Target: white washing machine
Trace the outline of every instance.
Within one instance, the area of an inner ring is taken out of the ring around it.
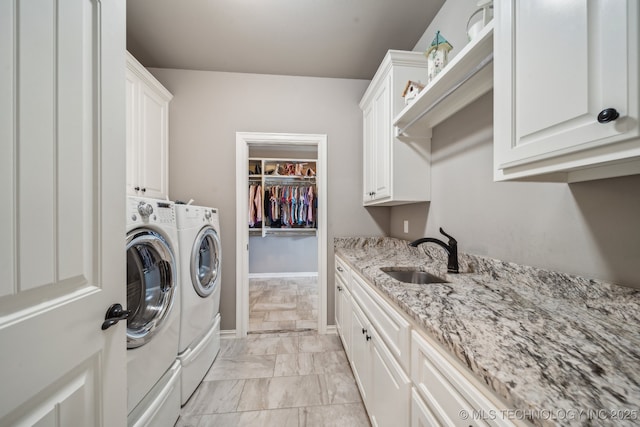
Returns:
[[[182,365],[181,402],[184,405],[200,383],[211,366],[220,348],[220,317],[219,312],[221,280],[221,249],[218,213],[217,209],[198,206],[175,204],[180,252],[181,270],[181,316],[178,359]]]
[[[127,308],[130,312],[127,322],[127,405],[129,426],[173,426],[179,415],[180,407],[180,378],[181,366],[177,359],[179,338],[180,306],[178,239],[174,206],[173,202],[139,197],[127,197],[127,226],[126,249],[127,271]]]

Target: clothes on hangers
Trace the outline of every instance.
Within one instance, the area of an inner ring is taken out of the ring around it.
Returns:
[[[315,228],[317,224],[315,220],[318,202],[316,195],[315,185],[298,183],[300,184],[282,185],[275,185],[265,186],[264,189],[254,189],[253,196],[250,188],[251,205],[256,213],[252,215],[250,210],[250,222],[252,218],[256,224],[259,214],[265,226],[273,228]],[[264,191],[264,198],[260,199]],[[258,194],[254,193],[258,190]]]
[[[258,228],[262,227],[263,215],[262,192],[262,185],[251,184],[249,187],[249,214],[248,223],[250,228]]]

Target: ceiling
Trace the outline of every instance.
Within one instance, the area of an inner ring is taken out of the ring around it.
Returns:
[[[127,49],[146,67],[343,78],[371,79],[388,49],[412,50],[445,0],[127,0]]]

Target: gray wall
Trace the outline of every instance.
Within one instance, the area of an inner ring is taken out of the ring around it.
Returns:
[[[274,236],[268,236],[264,237],[249,237],[249,273],[285,273],[318,272],[318,249],[317,251],[318,240],[316,236],[281,237]]]
[[[170,181],[169,190],[171,199],[195,199],[195,203],[220,208],[220,214],[223,262],[221,304],[222,330],[235,329],[236,304],[235,259],[236,244],[235,183],[235,131],[310,133],[328,134],[328,251],[329,271],[333,271],[333,237],[338,236],[389,235],[389,209],[375,209],[367,213],[361,202],[362,170],[362,121],[358,103],[368,84],[362,80],[332,79],[163,69],[150,69],[156,77],[174,96],[170,106]],[[328,323],[333,325],[334,313],[333,276],[328,274]]]
[[[493,98],[491,92],[434,129],[432,141],[432,202],[391,208],[391,236],[412,239],[424,236],[438,236],[440,226],[457,238],[462,251],[612,282],[640,289],[640,175],[572,184],[515,182],[494,183],[492,179]],[[475,0],[448,0],[414,50],[423,51],[437,29],[454,45],[454,54],[464,46],[464,27],[467,18],[474,9]],[[409,234],[403,232],[403,220],[409,220]]]

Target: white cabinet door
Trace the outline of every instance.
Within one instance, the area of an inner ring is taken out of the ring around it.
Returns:
[[[172,96],[148,71],[129,54],[127,54],[127,85],[126,89],[127,99],[127,161],[126,165],[127,177],[126,189],[128,194],[162,199],[168,196],[168,116],[169,102]]]
[[[568,170],[640,155],[640,143],[616,145],[639,135],[638,94],[638,6],[636,1],[596,1],[534,2],[503,0],[496,3],[495,56],[495,176],[497,180]],[[610,108],[620,114],[617,119],[606,122],[599,115]]]
[[[387,199],[391,196],[391,174],[390,170],[392,162],[391,144],[392,140],[391,127],[390,94],[391,74],[385,80],[374,97],[373,106],[373,129],[372,162],[369,167],[373,166],[372,177],[372,195],[371,200],[380,201]]]
[[[337,332],[344,341],[343,320],[344,316],[343,309],[343,301],[342,292],[346,287],[342,279],[336,273],[335,278],[335,299],[335,319]]]
[[[408,80],[418,81],[426,76],[426,59],[421,52],[391,51],[387,53],[359,104],[363,114],[363,205],[392,205],[428,201],[430,193],[429,179],[430,169],[430,139],[421,139],[420,141],[404,142],[395,137],[392,124],[396,115],[401,111],[404,105],[402,94]]]
[[[375,184],[373,163],[374,165],[375,157],[374,123],[375,121],[374,112],[374,107],[373,103],[369,103],[363,110],[363,204],[366,204],[372,200],[373,196],[373,189]]]
[[[371,368],[373,404],[370,411],[374,425],[381,427],[408,426],[410,422],[410,401],[411,381],[390,353],[373,327],[369,331],[371,350]]]
[[[372,403],[371,394],[371,384],[372,380],[371,373],[371,360],[370,347],[367,338],[369,325],[367,319],[355,302],[352,305],[351,329],[352,347],[352,355],[351,364],[355,379],[359,387],[363,401],[370,414],[371,408]]]
[[[342,339],[345,352],[348,358],[352,357],[351,356],[352,348],[352,330],[351,326],[352,318],[351,314],[352,310],[352,300],[351,295],[348,288],[344,288],[341,294],[342,299],[341,303],[342,317]]]
[[[391,144],[392,138],[390,116],[390,86],[391,76],[389,73],[380,84],[371,101],[363,111],[364,128],[363,151],[364,191],[363,200],[364,204],[388,199],[391,195]]]
[[[351,326],[352,308],[351,295],[349,290],[351,274],[345,263],[336,256],[335,261],[336,266],[335,273],[335,281],[336,285],[335,294],[335,308],[336,328],[342,342],[347,358],[351,361],[351,335]]]
[[[132,195],[138,195],[140,188],[140,180],[139,173],[140,169],[139,142],[139,126],[138,113],[140,109],[139,104],[139,95],[140,79],[127,67],[126,76],[126,158],[126,193]]]
[[[139,154],[141,158],[140,165],[140,182],[145,191],[144,195],[147,197],[164,198],[168,193],[168,106],[168,102],[150,86],[142,85],[140,95],[141,110],[140,129],[140,139]]]
[[[124,249],[124,180],[125,124],[123,110],[125,102],[124,56],[125,32],[125,0],[99,1],[39,1],[0,1],[0,194],[5,202],[0,209],[0,339],[3,350],[0,371],[0,425],[77,426],[123,426],[126,422],[126,368],[125,321],[104,330],[100,329],[107,309],[112,303],[126,304]]]
[[[441,425],[437,420],[419,395],[415,388],[412,388],[411,395],[411,427],[437,427]]]

